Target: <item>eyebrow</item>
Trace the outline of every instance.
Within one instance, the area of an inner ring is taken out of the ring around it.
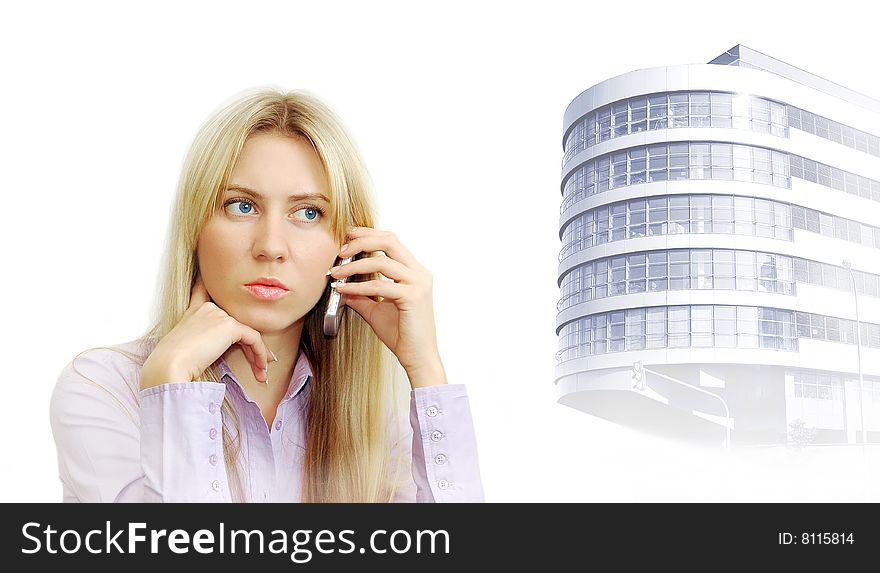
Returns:
[[[292,202],[309,199],[314,200],[321,200],[328,203],[330,202],[326,196],[320,193],[302,193],[288,196],[288,202]],[[244,193],[250,195],[255,198],[263,201],[266,197],[257,191],[241,185],[230,185],[226,187],[225,192],[235,191]]]

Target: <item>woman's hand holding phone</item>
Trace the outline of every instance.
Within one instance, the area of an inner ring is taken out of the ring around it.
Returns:
[[[259,332],[240,323],[211,301],[210,296],[199,276],[193,285],[189,306],[179,323],[159,342],[145,362],[142,370],[140,384],[141,390],[164,383],[194,381],[233,344],[240,344],[250,364],[257,380],[262,382],[266,380],[268,362],[273,359]]]
[[[380,273],[391,280],[368,280],[361,282],[334,283],[335,288],[344,295],[343,303],[358,312],[371,327],[379,338],[396,356],[406,371],[413,388],[447,383],[437,347],[432,295],[432,276],[400,242],[393,233],[365,227],[356,227],[347,234],[348,242],[340,252],[339,257],[350,257],[362,252],[371,254],[380,251],[385,255],[369,256],[332,268],[330,275],[336,280],[359,274]],[[382,297],[379,302],[370,297]]]

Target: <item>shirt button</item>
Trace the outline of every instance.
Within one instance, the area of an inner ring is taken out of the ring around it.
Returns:
[[[218,480],[214,480],[211,485],[211,487],[215,492],[219,492],[221,488],[220,482]]]
[[[441,453],[436,455],[434,459],[436,464],[441,465],[445,463],[448,457]]]
[[[282,420],[281,422],[280,420],[275,423],[275,430],[280,430],[282,426]]]
[[[217,456],[213,454],[209,456],[209,462],[212,466],[216,466],[217,462]]]
[[[214,414],[215,414],[217,409],[217,405],[215,403],[211,403],[209,406],[209,413],[213,415]]]
[[[449,487],[449,483],[446,479],[441,479],[438,483],[438,487],[443,490],[445,490]]]
[[[438,414],[438,410],[435,406],[431,406],[426,409],[426,414],[430,417],[434,417]]]
[[[443,436],[442,432],[436,430],[431,433],[431,440],[435,442],[439,442],[442,438]]]
[[[217,431],[215,428],[211,428],[209,432],[209,436],[211,440],[215,440],[217,436]]]

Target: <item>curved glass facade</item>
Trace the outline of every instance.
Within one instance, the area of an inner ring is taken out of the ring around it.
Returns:
[[[649,349],[690,347],[751,348],[798,351],[798,338],[804,338],[856,345],[855,321],[817,314],[775,308],[725,305],[677,305],[623,309],[594,314],[567,323],[560,331],[560,349],[556,357],[560,362],[606,353]],[[870,348],[880,348],[880,325],[861,322],[861,344]]]
[[[800,156],[753,146],[717,143],[691,143],[685,151],[685,143],[634,148],[595,158],[577,169],[565,182],[560,213],[583,198],[616,188],[648,182],[687,179],[702,179],[733,180],[774,185],[780,187],[790,187],[790,178],[798,178],[874,201],[880,202],[880,181],[875,180]],[[729,146],[733,145],[733,156],[728,158]],[[733,165],[732,178],[728,168]]]
[[[595,110],[577,122],[570,130],[564,145],[564,161],[568,161],[576,153],[603,141],[641,131],[685,127],[710,127],[746,129],[787,138],[789,128],[797,129],[872,155],[880,157],[880,137],[799,108],[763,98],[734,94],[727,92],[695,91],[656,94],[636,97],[614,103]]]
[[[593,314],[568,323],[560,331],[560,350],[557,354],[557,360],[564,361],[612,352],[665,348],[699,347],[752,348],[798,351],[795,313],[790,310],[763,307],[720,305],[681,305],[625,309]]]
[[[584,302],[616,295],[673,290],[700,289],[733,289],[795,295],[792,257],[755,251],[720,249],[673,249],[641,252],[599,259],[576,267],[564,277],[561,287],[562,295],[558,305],[559,310]]]
[[[577,304],[616,295],[690,289],[730,289],[796,295],[796,283],[852,291],[852,281],[847,269],[830,264],[777,254],[744,250],[716,249],[673,249],[646,251],[597,259],[575,267],[564,276],[561,285],[561,298],[557,305],[559,312]],[[858,294],[880,298],[880,275],[853,270],[853,276]]]
[[[578,152],[613,138],[644,131],[686,127],[710,127],[746,129],[783,137],[788,137],[788,124],[785,105],[768,99],[724,92],[693,91],[654,94],[626,99],[594,110],[573,125],[566,138],[564,161],[568,160]]]
[[[559,256],[560,261],[576,253],[594,245],[637,237],[687,233],[729,233],[788,240],[792,240],[792,224],[791,205],[758,198],[724,195],[673,195],[622,201],[590,210],[576,217],[565,227],[562,240],[563,246]]]
[[[731,180],[753,183],[769,184],[786,188],[790,188],[789,161],[786,153],[760,147],[726,143],[692,142],[682,142],[630,148],[595,158],[573,172],[565,182],[561,212],[577,201],[591,195],[631,185],[649,182],[673,180],[700,179]]]
[[[571,220],[564,229],[559,261],[592,246],[636,237],[688,233],[730,233],[787,240],[792,241],[792,228],[799,229],[880,249],[880,228],[795,205],[756,198],[725,195],[698,195],[694,194],[644,198],[618,202],[587,211]]]

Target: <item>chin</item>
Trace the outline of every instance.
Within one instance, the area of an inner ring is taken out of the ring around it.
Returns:
[[[279,332],[285,330],[304,318],[294,311],[288,312],[276,309],[238,309],[238,312],[230,313],[237,321],[261,333],[274,332]]]

